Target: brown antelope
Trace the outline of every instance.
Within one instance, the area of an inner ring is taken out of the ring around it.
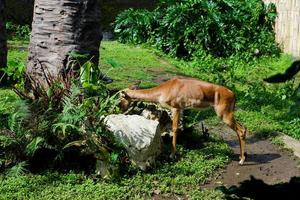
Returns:
[[[216,113],[223,121],[227,125],[236,132],[239,140],[240,148],[240,159],[239,164],[242,165],[245,160],[245,148],[246,128],[236,121],[234,117],[235,100],[235,94],[230,90],[222,86],[191,78],[180,77],[176,77],[150,89],[139,89],[135,90],[131,89],[124,89],[121,93],[121,107],[123,110],[127,110],[131,102],[136,101],[142,101],[158,103],[164,107],[170,108],[172,112],[172,131],[173,135],[172,144],[172,150],[171,157],[175,157],[176,150],[177,130],[181,111],[190,108],[202,108],[213,107]]]

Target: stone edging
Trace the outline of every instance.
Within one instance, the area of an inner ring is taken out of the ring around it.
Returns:
[[[294,155],[298,157],[299,159],[300,157],[300,141],[293,138],[289,136],[285,135],[281,134],[283,135],[280,135],[279,137],[287,148],[291,149],[293,151]]]

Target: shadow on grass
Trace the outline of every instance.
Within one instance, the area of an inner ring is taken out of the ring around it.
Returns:
[[[270,199],[274,200],[281,199],[285,199],[294,200],[299,199],[300,193],[300,177],[293,177],[289,182],[285,183],[281,183],[273,185],[269,185],[264,182],[263,181],[252,176],[251,176],[250,180],[243,181],[239,187],[235,186],[234,186],[227,188],[223,186],[222,187],[218,187],[217,190],[219,190],[223,192],[226,196],[226,200],[241,199],[253,199],[258,200],[263,199],[261,200]]]
[[[184,153],[180,151],[180,149],[184,149],[185,151],[198,150],[207,155],[211,155],[213,157],[219,155],[230,155],[231,153],[226,150],[217,148],[208,144],[213,143],[223,143],[223,141],[213,137],[209,137],[196,130],[190,129],[185,129],[177,135],[177,147],[176,158],[172,159],[169,157],[171,153],[172,141],[172,137],[168,135],[162,137],[163,143],[163,148],[162,152],[163,152],[160,156],[158,160],[163,163],[172,163],[177,162],[181,159],[182,159]]]

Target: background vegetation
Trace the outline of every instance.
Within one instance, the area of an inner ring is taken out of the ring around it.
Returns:
[[[0,199],[66,199],[70,198],[81,199],[146,199],[156,195],[176,195],[193,199],[225,199],[221,191],[199,190],[199,185],[208,181],[215,170],[225,166],[230,159],[231,151],[227,145],[215,135],[206,140],[196,130],[179,139],[180,160],[172,161],[168,159],[169,148],[168,143],[156,166],[148,172],[140,172],[128,163],[126,155],[119,146],[102,127],[102,117],[110,113],[118,113],[116,92],[142,79],[142,88],[150,87],[175,75],[185,75],[227,86],[237,94],[238,100],[236,115],[238,119],[246,125],[251,133],[264,137],[273,136],[278,132],[282,132],[300,140],[300,115],[299,108],[295,108],[294,103],[296,96],[295,90],[299,83],[297,79],[281,84],[267,84],[262,80],[270,75],[284,71],[292,63],[292,58],[288,55],[281,54],[275,42],[272,27],[275,16],[275,9],[272,5],[266,8],[259,0],[245,1],[241,4],[234,0],[202,1],[170,1],[162,1],[157,9],[153,11],[131,9],[120,14],[116,22],[116,31],[122,44],[115,41],[102,43],[101,52],[101,68],[92,65],[88,62],[81,66],[81,78],[64,81],[53,81],[53,85],[48,91],[39,91],[39,101],[33,101],[32,96],[26,96],[22,89],[24,82],[23,72],[26,64],[29,27],[15,25],[11,23],[7,24],[12,41],[9,41],[8,67],[4,70],[14,82],[14,89],[19,95],[15,94],[11,88],[0,88]],[[191,126],[204,119],[210,124],[215,125],[220,122],[211,110],[204,112],[189,111],[186,116],[187,126]],[[97,174],[97,160],[106,160],[117,169],[106,179],[98,179]],[[106,86],[99,82],[100,69],[114,79],[114,83]],[[188,141],[197,141],[196,145]],[[73,55],[79,59],[81,55]]]
[[[116,20],[115,32],[117,33],[119,41],[124,42],[137,44],[146,43],[152,44],[164,52],[173,56],[186,58],[197,57],[202,57],[207,55],[211,55],[215,57],[228,57],[236,55],[243,56],[245,60],[262,55],[278,55],[279,49],[275,41],[275,36],[272,30],[276,16],[276,9],[274,4],[265,5],[262,0],[239,1],[229,0],[220,0],[216,1],[206,0],[202,0],[188,1],[184,0],[178,1],[166,0],[160,2],[159,6],[153,11],[143,10],[136,10],[130,9],[120,14]]]

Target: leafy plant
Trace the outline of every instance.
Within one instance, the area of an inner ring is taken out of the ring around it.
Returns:
[[[6,29],[10,38],[12,39],[23,40],[29,40],[31,29],[29,25],[19,25],[14,23],[10,21],[9,20],[6,24]]]
[[[211,1],[213,0],[189,0],[171,1],[160,1],[159,6],[152,12],[145,10],[136,10],[130,9],[125,11],[118,15],[115,24],[115,31],[120,41],[137,44],[142,43],[148,43],[153,44],[161,50],[173,56],[189,58],[194,56],[199,57],[210,54],[216,57],[229,57],[233,55],[241,55],[245,58],[248,59],[262,55],[277,55],[280,51],[275,41],[275,36],[272,28],[276,15],[276,10],[274,4],[265,5],[262,0],[241,1],[227,0]]]
[[[75,73],[79,73],[79,78],[81,86],[91,92],[95,92],[95,91],[104,89],[105,91],[105,88],[101,80],[104,75],[103,74],[100,69],[98,65],[94,64],[92,61],[93,57],[89,59],[88,55],[83,54],[79,54],[75,52],[73,52],[69,53],[69,54],[71,62],[70,61],[67,67],[68,68],[72,70],[77,71],[79,71]],[[112,67],[116,67],[113,64]]]
[[[23,175],[24,175],[28,172],[26,168],[28,165],[27,163],[23,161],[23,162],[18,163],[14,166],[8,170],[7,169],[6,176],[11,177],[17,177]]]
[[[106,115],[114,112],[118,112],[118,94],[112,94],[99,79],[100,72],[99,68],[88,61],[82,64],[81,61],[85,60],[87,56],[73,53],[71,57],[76,60],[70,63],[68,72],[54,80],[51,76],[46,77],[49,85],[48,89],[41,87],[33,80],[31,81],[32,94],[28,93],[20,88],[14,88],[15,92],[23,99],[18,104],[15,111],[8,115],[6,128],[1,128],[0,147],[5,153],[0,155],[1,160],[5,160],[5,168],[25,160],[30,163],[44,151],[51,152],[56,155],[45,162],[51,162],[53,166],[63,164],[64,156],[69,152],[79,152],[83,155],[93,156],[95,160],[102,160],[117,165],[116,156],[120,152],[115,148],[111,148],[116,144],[112,137],[107,133],[103,125],[103,120]],[[77,70],[78,66],[81,69]],[[114,156],[109,155],[113,153]]]
[[[127,42],[136,44],[143,43],[147,42],[148,40],[151,36],[152,29],[151,25],[153,20],[152,14],[150,11],[143,9],[139,9],[135,10],[133,9],[129,9],[124,11],[119,14],[116,20],[115,33],[117,33],[120,41],[123,42]]]
[[[19,100],[16,104],[14,111],[8,115],[7,119],[7,123],[5,127],[1,127],[0,132],[0,150],[4,152],[3,156],[0,153],[0,158],[5,159],[5,167],[9,166],[16,163],[16,168],[19,168],[17,164],[23,160],[27,158],[32,158],[36,150],[38,150],[41,144],[45,139],[41,137],[35,137],[36,133],[32,134],[32,130],[27,128],[32,124],[28,122],[31,118],[31,114],[30,107],[25,101]]]
[[[16,58],[16,59],[8,61],[7,66],[6,68],[1,68],[0,70],[4,72],[4,74],[1,78],[0,76],[0,84],[5,75],[6,75],[15,82],[17,81],[21,84],[23,84],[24,80],[23,79],[23,75],[25,71],[25,63],[21,60]]]
[[[63,148],[67,149],[71,147],[79,148],[82,154],[87,155],[93,155],[95,159],[104,161],[111,162],[110,152],[112,148],[108,147],[113,145],[114,141],[106,131],[103,125],[104,116],[110,113],[119,111],[117,106],[118,102],[117,94],[110,96],[107,91],[103,90],[97,95],[80,100],[80,91],[77,87],[73,85],[70,96],[65,96],[63,100],[63,110],[57,117],[53,126],[53,132],[58,135],[58,137],[66,141]]]

